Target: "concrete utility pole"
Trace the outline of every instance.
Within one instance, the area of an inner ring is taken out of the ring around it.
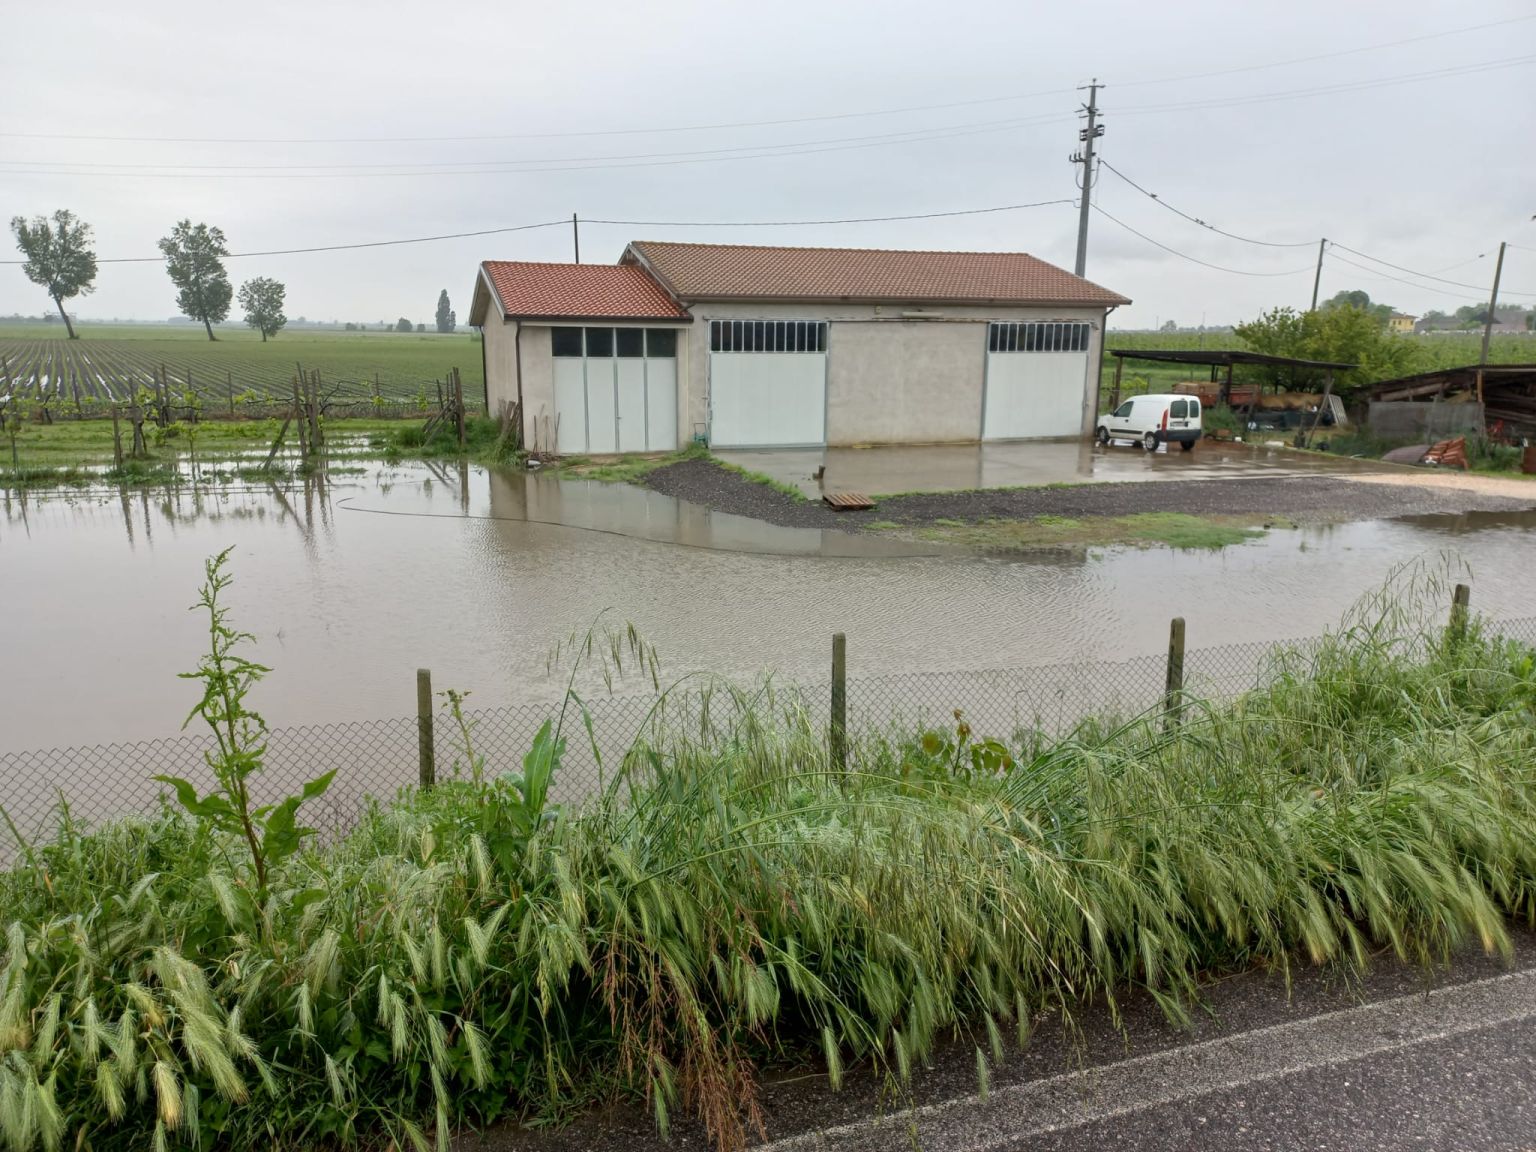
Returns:
[[[1491,294],[1485,321],[1479,365],[1486,365],[1488,361],[1492,327],[1494,320],[1502,269],[1506,246],[1506,242],[1501,242],[1497,258]]]
[[[1098,109],[1096,100],[1097,92],[1102,86],[1095,79],[1086,87],[1090,94],[1087,104],[1082,107],[1087,119],[1086,128],[1080,129],[1079,139],[1085,146],[1083,151],[1072,153],[1071,162],[1083,164],[1083,173],[1075,267],[1075,274],[1081,277],[1085,275],[1089,216],[1094,175],[1095,140],[1104,134],[1104,126],[1097,122]]]
[[[1320,242],[1310,308],[1311,312],[1317,309],[1321,273],[1327,241],[1324,237]]]
[[[579,224],[577,214],[573,212],[571,217],[573,232],[574,262],[580,265],[579,230]]]

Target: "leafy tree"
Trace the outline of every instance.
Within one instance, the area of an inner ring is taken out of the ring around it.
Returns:
[[[456,327],[456,314],[451,308],[448,292],[444,288],[440,293],[436,309],[436,328],[439,333],[452,333]]]
[[[1345,290],[1337,293],[1322,304],[1323,310],[1335,310],[1343,308],[1353,308],[1367,313],[1379,319],[1381,323],[1386,323],[1395,310],[1392,306],[1373,302],[1368,293],[1363,290]]]
[[[195,225],[184,219],[175,226],[171,235],[160,240],[158,245],[166,259],[167,271],[178,290],[177,305],[183,314],[204,323],[210,341],[215,340],[211,324],[228,318],[233,291],[221,259],[229,254],[223,230],[200,223]]]
[[[1170,333],[1178,331],[1178,326],[1175,320],[1170,319],[1162,324],[1159,330],[1161,332]]]
[[[417,323],[415,326],[415,331],[418,333],[426,333],[426,327],[424,323]]]
[[[240,305],[245,312],[245,320],[248,326],[261,332],[264,342],[284,327],[287,322],[283,309],[285,294],[285,285],[270,278],[258,277],[247,281],[240,288],[238,298]]]
[[[401,317],[397,321],[394,327],[396,332],[408,333],[413,331],[414,325],[407,318]]]
[[[19,215],[11,220],[11,228],[20,250],[26,258],[22,270],[29,280],[45,289],[53,300],[66,326],[69,339],[78,339],[64,305],[64,300],[93,292],[98,260],[91,245],[91,226],[75,217],[71,211],[61,209],[54,212],[51,222],[48,217],[38,216],[29,222]]]
[[[1304,313],[1288,308],[1276,308],[1247,323],[1235,326],[1234,333],[1253,351],[1292,358],[1358,365],[1336,379],[1336,390],[1345,393],[1369,383],[1408,374],[1415,369],[1421,352],[1414,342],[1394,339],[1374,312],[1347,304]],[[1311,383],[1320,374],[1311,372],[1293,373],[1288,369],[1278,369],[1270,373],[1272,383],[1294,385],[1304,378]]]

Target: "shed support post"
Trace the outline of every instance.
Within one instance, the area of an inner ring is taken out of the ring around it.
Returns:
[[[1124,361],[1124,357],[1117,357],[1115,371],[1113,388],[1110,406],[1111,412],[1118,408],[1121,402],[1121,386]]]

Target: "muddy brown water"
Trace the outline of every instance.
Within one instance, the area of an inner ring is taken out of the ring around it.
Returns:
[[[1116,549],[997,558],[938,551],[867,536],[771,527],[630,487],[412,463],[280,487],[244,486],[209,492],[142,490],[0,495],[0,751],[143,739],[174,734],[196,694],[177,674],[194,666],[206,638],[202,618],[190,611],[207,556],[232,546],[235,583],[227,598],[237,624],[260,637],[255,656],[273,668],[255,700],[273,727],[412,714],[416,668],[431,667],[437,686],[472,690],[476,706],[555,697],[560,689],[544,670],[551,645],[608,611],[612,622],[632,621],[661,652],[664,676],[705,669],[744,677],[769,668],[791,677],[824,678],[831,632],[847,632],[851,677],[1128,658],[1160,651],[1171,615],[1185,615],[1191,647],[1316,634],[1401,562],[1451,551],[1472,568],[1477,608],[1506,615],[1527,615],[1536,514],[1466,514],[1285,530],[1221,552]]]

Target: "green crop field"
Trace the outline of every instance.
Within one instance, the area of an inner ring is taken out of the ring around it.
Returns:
[[[190,386],[208,403],[223,403],[231,393],[270,397],[285,396],[297,367],[319,372],[326,390],[359,399],[371,396],[375,385],[383,399],[411,400],[424,390],[435,399],[435,381],[443,380],[452,367],[460,370],[467,403],[473,407],[484,401],[483,365],[479,338],[472,334],[310,331],[286,331],[264,344],[253,330],[216,328],[218,339],[210,343],[200,325],[76,325],[80,340],[64,340],[59,325],[6,323],[0,327],[0,395],[16,389],[24,394],[57,388],[60,401],[68,404],[78,396],[86,400],[123,399],[163,367],[172,387],[182,392]]]

